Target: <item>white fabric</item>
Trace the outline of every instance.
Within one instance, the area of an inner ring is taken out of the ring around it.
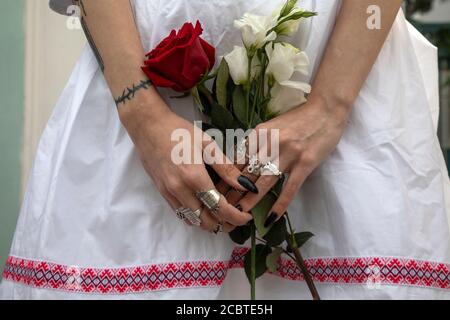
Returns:
[[[289,210],[298,230],[310,230],[317,236],[303,248],[305,257],[344,257],[377,256],[401,257],[450,263],[449,231],[447,218],[449,182],[436,134],[438,107],[436,49],[414,30],[400,13],[377,61],[356,102],[345,134],[336,151],[308,179]],[[129,137],[119,121],[111,95],[90,49],[86,47],[54,111],[41,140],[23,204],[11,252],[15,256],[64,264],[101,268],[144,265],[177,261],[228,260],[234,246],[226,235],[213,236],[180,223],[144,171]],[[240,41],[239,33],[232,28],[233,20],[248,11],[267,14],[285,1],[232,0],[133,0],[136,18],[145,49],[150,50],[173,28],[178,28],[186,21],[200,20],[204,26],[204,38],[218,48],[218,57],[229,51]],[[340,1],[305,0],[300,3],[308,9],[319,12],[318,16],[303,23],[296,42],[312,59],[311,75],[316,72],[339,8]],[[319,284],[323,298],[449,298],[449,291],[408,287],[386,286],[377,291],[371,291],[363,286]],[[246,292],[242,270],[231,270],[222,288],[177,289],[123,296],[136,299],[183,298],[204,299],[241,297]],[[266,276],[258,284],[260,298],[309,298],[304,283]],[[70,293],[36,289],[5,281],[0,290],[2,298],[101,298]],[[199,118],[192,99],[170,99],[171,92],[162,90],[162,94],[176,112],[189,119]]]

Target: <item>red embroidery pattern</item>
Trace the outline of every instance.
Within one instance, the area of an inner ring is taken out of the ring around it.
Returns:
[[[224,282],[228,268],[243,268],[243,258],[249,248],[236,248],[230,261],[213,261],[172,263],[125,268],[110,269],[82,268],[67,266],[46,262],[36,261],[14,257],[9,257],[3,275],[4,279],[39,288],[64,290],[68,291],[97,294],[117,294],[134,293],[179,288],[208,287],[219,286]],[[306,263],[315,281],[322,283],[364,284],[371,285],[410,285],[446,289],[450,289],[450,264],[395,258],[369,257],[371,258],[329,258],[307,259]],[[302,281],[303,277],[293,261],[289,260],[282,260],[277,275],[290,280]]]
[[[315,281],[322,283],[361,284],[376,285],[407,285],[428,287],[444,289],[450,289],[450,264],[400,258],[384,257],[333,258],[326,258],[306,259],[305,263],[312,276]],[[292,280],[303,281],[303,275],[292,260],[286,260],[282,259],[276,275]],[[248,252],[248,248],[236,248],[230,263],[230,268],[239,268],[243,267],[243,256]]]
[[[202,262],[171,263],[125,268],[110,269],[80,268],[73,266],[67,266],[44,262],[28,260],[9,256],[3,275],[4,279],[39,288],[98,294],[121,294],[179,288],[188,288],[199,287],[220,286],[225,278],[228,267],[228,262],[216,262],[212,261]]]

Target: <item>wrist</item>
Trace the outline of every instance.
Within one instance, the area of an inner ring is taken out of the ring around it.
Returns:
[[[142,90],[136,93],[132,100],[118,106],[119,117],[121,122],[130,134],[134,134],[142,125],[146,125],[150,122],[156,121],[165,117],[168,113],[172,112],[170,109],[158,93],[155,88],[152,87],[147,90]]]
[[[332,96],[327,94],[323,94],[313,91],[308,98],[308,101],[313,104],[321,106],[322,110],[327,113],[333,115],[333,117],[340,121],[347,121],[348,117],[349,117],[353,107],[353,102],[351,99],[347,99],[336,96]]]

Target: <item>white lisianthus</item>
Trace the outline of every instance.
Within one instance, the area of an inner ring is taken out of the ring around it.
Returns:
[[[268,75],[273,77],[277,82],[281,84],[286,81],[290,80],[295,72],[299,72],[305,75],[308,75],[309,59],[305,52],[300,51],[299,49],[287,43],[275,43],[274,46],[267,46],[266,49],[267,55],[269,59],[269,63],[266,71]]]
[[[310,85],[301,81],[293,81],[292,78],[295,72],[299,72],[305,75],[308,74],[309,61],[308,56],[297,48],[287,43],[277,43],[266,48],[267,55],[269,59],[269,63],[266,71],[269,77],[275,81],[271,91],[271,99],[268,106],[270,111],[275,114],[280,114],[288,111],[293,108],[302,104],[306,101],[305,93],[310,93],[311,89]]]
[[[305,11],[305,10],[298,7],[295,7],[293,10],[287,17],[283,18],[284,19],[288,20],[285,22],[280,24],[276,29],[277,33],[281,36],[291,36],[298,32],[300,26],[301,20],[302,19],[288,19],[290,18]],[[278,11],[277,16],[281,15]]]
[[[292,81],[286,81],[283,85],[276,83],[270,92],[272,97],[268,105],[268,108],[270,112],[277,115],[282,114],[306,102],[305,93],[311,93],[311,86],[307,83]]]
[[[236,85],[245,85],[248,81],[248,68],[249,60],[246,48],[237,46],[235,46],[232,52],[224,56],[229,68],[229,72],[231,77]],[[253,57],[252,62],[251,73],[251,77],[254,78],[260,71],[260,63],[257,57]]]
[[[241,30],[242,34],[242,38],[245,45],[247,49],[253,51],[262,47],[269,41],[274,41],[277,37],[276,31],[268,32],[275,27],[275,20],[270,16],[261,16],[249,13],[246,13],[241,19],[234,22],[235,27]]]

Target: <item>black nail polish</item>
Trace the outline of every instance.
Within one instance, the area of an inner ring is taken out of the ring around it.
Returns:
[[[245,176],[241,175],[238,179],[238,183],[242,186],[249,191],[253,193],[258,194],[259,192],[256,186],[250,179]]]
[[[267,228],[274,223],[277,219],[278,215],[274,212],[272,212],[268,217],[265,222],[264,225],[265,228]]]
[[[238,204],[234,207],[240,211],[242,211],[242,206],[239,204]]]

